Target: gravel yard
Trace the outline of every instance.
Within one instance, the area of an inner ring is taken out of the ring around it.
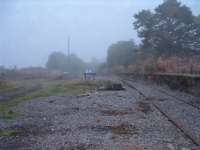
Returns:
[[[156,85],[151,86],[142,82],[135,82],[134,84],[148,96],[149,100],[144,99],[137,91],[125,85],[124,84],[125,90],[119,91],[94,91],[88,94],[80,96],[70,95],[54,95],[47,97],[34,98],[28,101],[25,101],[19,104],[14,111],[16,112],[17,116],[13,121],[0,121],[0,131],[14,131],[12,136],[0,136],[0,149],[5,150],[58,150],[91,150],[95,149],[100,150],[104,149],[107,150],[199,150],[200,148],[196,145],[175,126],[152,105],[151,99],[156,99],[156,103],[164,110],[174,117],[184,121],[182,122],[187,125],[199,136],[200,130],[200,115],[199,110],[185,104],[175,101],[154,89]],[[178,91],[176,96],[183,95]]]

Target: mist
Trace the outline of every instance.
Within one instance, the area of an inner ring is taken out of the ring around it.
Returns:
[[[71,40],[70,46],[71,52],[76,54],[85,61],[89,61],[94,58],[104,61],[106,57],[108,46],[114,42],[133,39],[136,43],[140,43],[140,40],[137,36],[137,34],[132,25],[134,20],[133,15],[143,9],[153,9],[163,1],[161,0],[142,0],[138,1],[134,0],[123,0],[125,1],[113,0],[70,0],[66,1],[62,0],[55,1],[51,0],[46,0],[42,1],[36,0],[2,0],[0,3],[0,61],[0,65],[11,67],[15,66],[19,67],[38,66],[45,66],[49,54],[54,51],[59,51],[67,53],[67,40],[69,36]],[[191,8],[194,14],[199,14],[200,1],[194,0],[182,0],[182,2]]]

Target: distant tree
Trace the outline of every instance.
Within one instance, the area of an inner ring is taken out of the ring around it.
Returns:
[[[116,66],[121,65],[125,67],[126,67],[133,62],[135,52],[137,48],[137,47],[133,41],[121,41],[119,42],[118,42],[114,44],[113,44],[108,48],[107,61],[109,67],[112,66]]]
[[[98,66],[98,70],[96,71],[99,73],[106,73],[107,71],[107,63],[105,62],[103,63],[102,63]]]
[[[200,15],[195,17],[195,21],[199,26],[200,24]]]
[[[96,58],[92,58],[90,62],[87,63],[87,68],[89,68],[96,72],[97,72],[102,62],[98,59]]]
[[[46,64],[46,67],[50,70],[55,70],[65,72],[67,72],[71,74],[80,74],[84,71],[85,67],[85,65],[84,61],[79,58],[74,54],[69,55],[71,56],[66,56],[64,53],[60,52],[54,52],[49,55],[48,60]]]
[[[46,67],[50,70],[66,71],[66,66],[67,58],[65,54],[61,52],[54,52],[49,55],[47,63],[46,62]]]
[[[66,72],[68,72],[72,74],[78,75],[83,73],[86,67],[86,63],[84,61],[74,54],[69,55],[71,56],[67,56],[66,67]]]
[[[151,38],[153,31],[153,26],[155,22],[154,17],[152,16],[155,16],[151,13],[152,12],[148,10],[144,10],[142,11],[138,14],[135,15],[136,21],[134,23],[135,29],[139,30],[138,31],[138,34],[142,39],[143,44],[144,48],[148,48],[152,46],[153,43],[152,42]]]
[[[200,28],[191,11],[188,7],[182,4],[176,0],[166,0],[155,9],[155,13],[148,10],[144,10],[140,12],[134,16],[136,20],[134,24],[135,29],[137,29],[139,37],[143,38],[142,39],[144,49],[145,48],[154,49],[159,54],[170,54],[168,55],[175,54],[187,54],[190,52],[195,52],[200,51]]]

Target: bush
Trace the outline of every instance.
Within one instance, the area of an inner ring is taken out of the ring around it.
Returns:
[[[156,72],[157,68],[156,64],[154,63],[149,63],[151,64],[147,64],[144,68],[145,73],[152,73]]]

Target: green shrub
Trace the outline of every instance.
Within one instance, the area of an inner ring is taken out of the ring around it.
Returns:
[[[145,73],[152,73],[156,72],[157,68],[156,64],[154,63],[149,63],[151,64],[147,64],[144,68]]]

